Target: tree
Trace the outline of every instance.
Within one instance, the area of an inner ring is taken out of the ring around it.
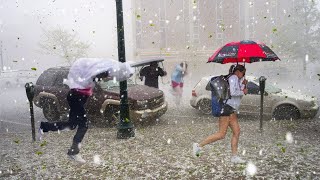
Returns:
[[[292,58],[301,59],[304,61],[304,71],[306,67],[305,57],[308,55],[310,61],[314,61],[318,59],[320,53],[318,52],[320,37],[320,12],[317,6],[317,2],[313,0],[295,0],[294,3],[294,8],[286,14],[287,21],[279,27],[273,29],[274,39],[273,44],[274,48],[286,55]]]
[[[76,33],[71,33],[67,31],[62,29],[59,26],[59,28],[51,30],[43,30],[43,39],[39,42],[39,46],[43,52],[43,53],[47,53],[49,54],[58,56],[64,59],[71,65],[75,59],[81,57],[86,56],[89,49],[90,45],[79,40]]]

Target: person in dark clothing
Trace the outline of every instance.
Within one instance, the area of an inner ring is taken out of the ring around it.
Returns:
[[[40,122],[39,133],[40,137],[39,138],[41,141],[41,135],[45,132],[62,130],[69,129],[73,130],[78,127],[77,131],[75,135],[71,146],[67,153],[71,159],[82,163],[86,163],[79,153],[80,151],[79,146],[85,135],[88,129],[88,122],[85,108],[84,106],[88,99],[93,93],[93,89],[95,85],[95,81],[100,81],[101,79],[122,81],[132,76],[134,71],[128,63],[122,63],[110,59],[90,58],[81,58],[74,62],[69,71],[68,78],[65,82],[70,88],[69,92],[67,96],[67,100],[70,108],[69,115],[69,120],[66,122]]]
[[[142,68],[140,72],[140,79],[142,80],[144,76],[145,78],[145,85],[151,87],[158,88],[158,76],[166,76],[167,73],[162,68],[158,67],[158,63],[156,62],[152,62],[149,66]]]
[[[70,108],[69,117],[69,121],[65,122],[57,122],[53,123],[47,122],[41,122],[40,124],[40,128],[42,132],[55,131],[68,129],[72,130],[76,128],[78,126],[77,132],[76,133],[73,139],[73,142],[70,149],[69,149],[67,154],[75,160],[81,162],[86,162],[79,155],[77,156],[80,150],[79,149],[79,145],[84,137],[87,131],[88,127],[88,123],[84,106],[90,96],[82,93],[78,91],[75,89],[71,89],[68,94],[67,96],[67,100]]]

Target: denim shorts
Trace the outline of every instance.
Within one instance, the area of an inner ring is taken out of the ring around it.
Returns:
[[[236,110],[234,108],[227,104],[225,104],[223,108],[222,106],[221,112],[221,115],[219,116],[229,116],[235,112]]]

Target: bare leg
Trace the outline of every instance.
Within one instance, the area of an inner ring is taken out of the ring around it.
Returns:
[[[221,116],[219,119],[219,131],[216,133],[209,136],[205,139],[199,144],[199,147],[202,147],[208,144],[224,138],[226,134],[228,126],[229,126],[229,116]]]
[[[175,100],[176,107],[177,105],[178,107],[180,103],[181,93],[181,89],[178,85],[177,87],[173,88],[174,92],[174,95],[173,93]]]
[[[234,113],[230,115],[230,123],[229,125],[233,132],[232,139],[231,138],[231,143],[232,155],[237,155],[238,148],[238,144],[240,133],[240,127],[238,122],[237,115]]]

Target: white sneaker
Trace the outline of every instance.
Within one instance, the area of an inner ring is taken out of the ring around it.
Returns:
[[[197,143],[193,143],[193,155],[199,157],[202,150],[202,148],[198,146],[200,145]]]
[[[75,154],[77,155],[68,155],[70,159],[71,159],[77,162],[82,163],[86,163],[86,162],[82,157],[80,154]]]
[[[231,158],[231,162],[237,164],[241,164],[246,163],[246,161],[242,159],[238,156],[232,156]]]
[[[43,129],[42,130],[39,126],[38,132],[38,136],[37,137],[38,141],[41,141],[43,137],[44,134]]]

